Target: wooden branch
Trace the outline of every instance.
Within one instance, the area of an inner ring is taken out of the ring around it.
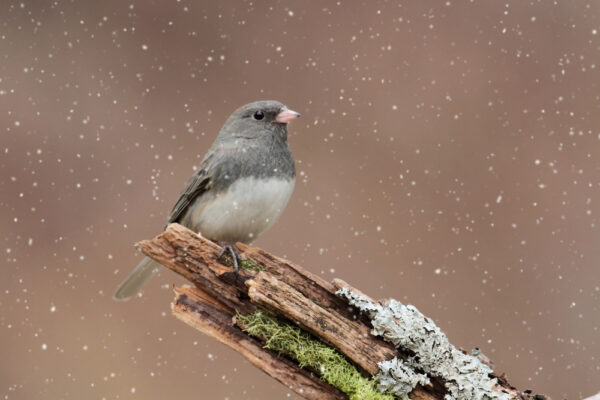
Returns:
[[[207,297],[204,293],[195,288],[176,288],[177,298],[172,304],[172,311],[175,316],[182,321],[205,334],[211,336],[240,353],[253,364],[292,390],[303,395],[306,399],[325,399],[340,400],[345,398],[341,392],[312,375],[308,371],[300,369],[291,361],[263,348],[260,342],[247,335],[232,324],[232,315],[218,305],[211,305],[212,300],[206,301]]]
[[[251,261],[260,271],[241,270],[236,278],[231,269],[216,260],[221,248],[214,243],[177,224],[171,224],[163,233],[153,239],[140,242],[136,244],[145,254],[183,276],[194,284],[196,288],[175,288],[177,295],[172,305],[173,314],[185,323],[225,344],[244,355],[250,362],[306,399],[338,399],[347,398],[341,392],[320,380],[317,376],[299,368],[296,363],[265,348],[259,340],[246,334],[236,323],[235,314],[249,315],[259,308],[291,321],[323,342],[336,349],[366,375],[373,375],[379,372],[378,362],[396,358],[406,360],[410,353],[403,349],[397,349],[391,344],[371,334],[370,320],[356,311],[343,299],[335,294],[337,289],[345,288],[357,294],[363,294],[338,278],[330,283],[296,265],[261,250],[237,243],[242,258]],[[446,392],[445,383],[441,377],[430,377],[432,383],[424,386],[417,385],[408,396],[412,399],[425,400],[443,399]],[[496,390],[511,399],[529,399],[533,397],[510,386],[504,379],[500,378]]]
[[[309,298],[305,297],[291,286],[281,281],[266,272],[259,272],[254,278],[245,282],[249,288],[248,294],[252,302],[274,314],[283,315],[302,326],[306,330],[328,344],[338,349],[360,367],[372,375],[380,371],[377,365],[379,361],[389,359],[395,356],[395,351],[392,346],[370,335],[370,328],[354,320],[349,319],[342,316],[334,310],[324,308]]]

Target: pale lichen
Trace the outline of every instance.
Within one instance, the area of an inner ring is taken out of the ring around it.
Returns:
[[[380,373],[377,375],[378,385],[378,389],[385,392],[389,392],[399,397],[406,397],[418,384],[425,385],[430,383],[429,379],[426,375],[416,372],[413,367],[407,364],[402,360],[394,357],[393,359],[379,362]]]
[[[370,317],[373,327],[373,334],[382,337],[399,348],[414,354],[404,362],[380,364],[381,371],[378,376],[381,382],[385,382],[386,389],[394,386],[389,380],[397,376],[397,387],[407,392],[393,392],[397,395],[407,394],[419,383],[414,376],[406,372],[407,368],[425,373],[429,376],[442,378],[448,393],[445,398],[449,400],[507,400],[511,398],[507,393],[497,390],[497,380],[490,377],[492,370],[477,358],[462,352],[450,343],[444,333],[428,318],[411,305],[405,305],[393,299],[384,305],[369,301],[365,297],[343,288],[336,292]]]

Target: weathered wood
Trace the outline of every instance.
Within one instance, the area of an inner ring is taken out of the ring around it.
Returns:
[[[356,313],[351,310],[346,302],[335,294],[336,288],[330,283],[324,280],[320,277],[306,270],[301,267],[286,260],[275,256],[259,248],[252,247],[239,243],[238,246],[242,251],[244,257],[250,259],[259,267],[279,280],[293,287],[304,296],[325,309],[334,310],[347,318],[352,319],[357,317]]]
[[[254,311],[254,304],[267,306],[265,297],[260,300],[261,287],[266,292],[270,288],[257,285],[257,275],[262,277],[261,283],[269,283],[290,289],[295,295],[294,300],[303,304],[272,305],[268,308],[274,313],[294,321],[301,327],[337,349],[361,368],[371,374],[378,372],[377,362],[392,358],[396,355],[396,351],[391,344],[369,334],[370,328],[357,320],[357,314],[351,312],[347,304],[335,294],[336,287],[321,278],[286,261],[267,253],[262,250],[239,244],[242,257],[252,260],[263,272],[241,270],[239,279],[232,277],[231,270],[217,261],[220,247],[177,224],[171,224],[168,229],[151,242],[143,241],[137,244],[143,252],[196,284],[204,292],[219,300],[228,307],[244,314]],[[247,286],[251,281],[255,297],[250,304],[247,300],[249,295],[248,290],[243,284],[244,280]],[[286,293],[279,295],[279,302],[285,302]],[[280,290],[276,289],[265,295],[271,297]],[[207,246],[198,246],[197,241],[205,241]],[[232,278],[224,282],[220,277]]]
[[[344,355],[370,374],[376,374],[379,370],[377,363],[394,357],[396,353],[392,346],[373,337],[368,327],[357,322],[343,317],[334,310],[327,310],[303,295],[293,287],[283,282],[272,275],[265,272],[260,272],[252,279],[245,282],[249,289],[248,294],[251,300],[260,307],[273,313],[282,315],[295,322],[305,330],[320,338],[324,342],[336,348]]]
[[[192,231],[178,224],[171,224],[163,233],[151,240],[145,240],[135,244],[142,252],[195,284],[205,292],[228,308],[232,311],[236,310],[245,314],[253,312],[256,308],[248,301],[243,299],[246,289],[243,283],[244,277],[249,277],[248,272],[240,270],[240,279],[236,279],[230,269],[217,261],[221,248],[212,241],[202,238]]]
[[[216,339],[241,354],[250,362],[295,392],[308,399],[315,400],[325,399],[330,400],[340,400],[346,398],[342,393],[305,370],[301,370],[291,361],[263,348],[260,342],[247,335],[234,325],[230,314],[226,311],[204,301],[205,295],[196,288],[174,288],[178,295],[172,306],[172,312],[177,318],[196,329]]]
[[[299,368],[292,362],[263,348],[258,340],[249,336],[233,324],[232,320],[236,313],[247,315],[255,311],[259,306],[278,316],[286,318],[324,342],[335,348],[363,371],[370,374],[378,373],[377,362],[395,357],[406,358],[407,354],[381,339],[370,334],[370,321],[334,293],[342,287],[359,292],[338,278],[330,283],[294,264],[259,249],[237,243],[242,258],[251,260],[261,271],[241,270],[238,277],[217,260],[221,248],[216,244],[177,224],[171,224],[164,232],[152,240],[139,242],[137,246],[147,255],[191,281],[197,287],[192,289],[181,289],[173,305],[173,312],[179,319],[240,352],[255,365],[305,398],[339,399],[344,397],[340,392]],[[410,394],[410,399],[425,400],[443,399],[445,394],[444,384],[440,379],[432,378],[432,384],[425,387],[417,386]],[[529,398],[514,389],[504,380],[500,379],[500,390],[509,391],[514,399]]]

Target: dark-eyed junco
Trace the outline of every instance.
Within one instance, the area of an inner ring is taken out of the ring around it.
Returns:
[[[239,257],[233,246],[236,242],[250,243],[271,226],[281,214],[291,195],[295,184],[295,166],[287,141],[287,123],[297,118],[300,114],[289,109],[278,101],[259,101],[245,105],[234,112],[227,120],[201,163],[197,172],[190,178],[169,215],[168,223],[178,222],[207,238],[222,243],[224,251],[231,252],[237,274]],[[146,256],[113,295],[115,299],[124,300],[133,295],[161,265]]]

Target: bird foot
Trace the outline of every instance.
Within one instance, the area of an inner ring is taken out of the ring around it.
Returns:
[[[238,275],[239,267],[240,261],[241,263],[241,258],[237,251],[237,250],[234,245],[232,245],[226,242],[223,242],[219,244],[223,247],[216,260],[220,260],[221,258],[225,253],[225,252],[229,252],[230,255],[232,259],[233,264],[234,272],[236,276]]]

